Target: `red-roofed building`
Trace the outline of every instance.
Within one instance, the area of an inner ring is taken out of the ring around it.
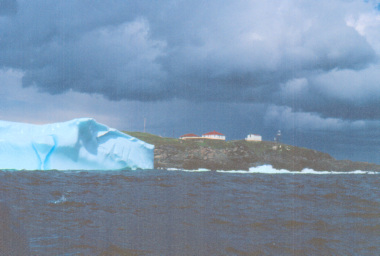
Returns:
[[[226,138],[224,134],[214,131],[210,132],[209,132],[202,135],[203,138],[209,139],[222,140],[226,140]]]
[[[191,133],[190,134],[186,134],[179,137],[179,138],[184,140],[189,139],[200,139],[201,137],[195,134]]]

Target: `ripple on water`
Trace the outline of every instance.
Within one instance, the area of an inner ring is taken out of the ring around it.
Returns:
[[[290,221],[286,221],[282,223],[283,226],[289,228],[301,228],[307,226],[305,225],[309,225],[310,224],[305,222],[293,220],[288,220]]]
[[[257,230],[267,231],[272,229],[271,226],[272,225],[267,225],[266,223],[262,222],[255,222],[251,223],[243,226],[250,228],[248,229]]]
[[[153,252],[148,250],[144,250],[130,249],[121,247],[114,245],[110,245],[109,247],[105,249],[100,251],[99,254],[101,256],[109,256],[120,255],[137,256],[146,255],[150,253],[152,253]]]
[[[260,250],[248,251],[243,251],[243,250],[232,247],[226,247],[225,250],[228,254],[246,256],[261,256],[266,254],[264,252]]]
[[[366,219],[380,219],[380,212],[370,213],[372,212],[350,212],[345,214],[345,217],[359,218]]]
[[[151,171],[101,173],[81,172],[26,172],[0,173],[0,195],[9,202],[19,222],[25,225],[33,255],[302,255],[377,255],[379,251],[380,217],[380,203],[377,193],[380,182],[380,175],[366,177],[362,175],[300,175],[230,174]]]

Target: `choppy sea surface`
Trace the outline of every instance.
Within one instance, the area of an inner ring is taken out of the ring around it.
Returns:
[[[12,218],[19,226],[19,231],[26,239],[31,255],[380,255],[380,173],[357,172],[337,175],[328,171],[319,176],[307,169],[300,175],[285,171],[260,173],[259,168],[249,171],[216,172],[203,170],[195,171],[165,170],[115,171],[0,171],[0,199],[9,209]]]

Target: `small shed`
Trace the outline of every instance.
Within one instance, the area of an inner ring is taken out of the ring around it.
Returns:
[[[247,141],[262,141],[262,136],[260,135],[254,134],[250,134],[244,139]]]

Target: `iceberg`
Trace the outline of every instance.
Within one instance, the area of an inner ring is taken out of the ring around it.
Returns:
[[[102,124],[98,123],[93,118],[78,118],[70,121],[43,125],[37,125],[4,121],[0,121],[0,169],[25,170],[108,170],[131,169],[153,169],[154,165],[154,146],[145,142]]]

